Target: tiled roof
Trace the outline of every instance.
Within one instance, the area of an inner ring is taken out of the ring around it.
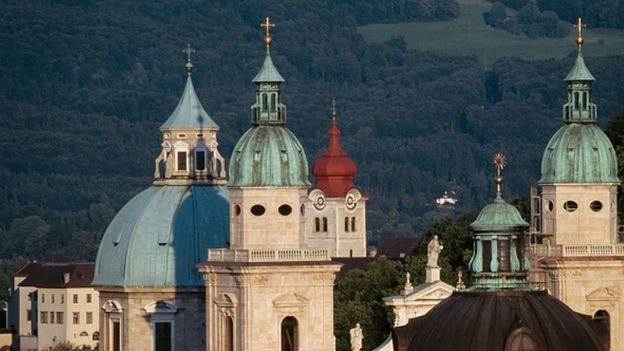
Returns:
[[[377,257],[398,258],[402,258],[408,256],[412,251],[415,247],[419,240],[419,238],[415,237],[404,237],[392,239],[377,249]]]
[[[94,269],[94,263],[42,263],[32,267],[26,279],[19,284],[19,286],[31,286],[39,288],[58,288],[81,287],[90,287],[93,279]],[[24,268],[18,272],[24,271]]]

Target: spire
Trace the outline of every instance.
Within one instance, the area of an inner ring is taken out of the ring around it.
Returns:
[[[276,27],[267,16],[261,26],[265,31],[264,42],[266,46],[266,52],[264,61],[259,71],[252,81],[256,84],[256,102],[251,108],[251,115],[252,123],[258,125],[283,125],[286,121],[286,108],[281,99],[281,84],[285,81],[278,71],[273,63],[270,52],[270,46],[272,42],[272,38],[270,34],[270,29]]]
[[[316,179],[315,188],[321,189],[327,197],[342,197],[346,195],[349,190],[355,187],[353,179],[357,172],[357,168],[355,164],[341,146],[340,141],[341,132],[338,128],[337,121],[336,105],[335,100],[332,103],[332,119],[330,127],[328,131],[328,146],[320,158],[314,163],[312,172]]]
[[[194,67],[191,61],[191,53],[196,52],[188,43],[187,46],[182,52],[187,54],[187,62],[185,66],[188,76],[184,91],[174,111],[160,128],[161,130],[165,129],[206,128],[214,128],[218,129],[219,127],[210,117],[201,104],[195,91],[191,77],[191,73]]]
[[[502,172],[506,164],[506,157],[503,153],[498,153],[494,155],[494,156],[492,161],[496,168],[496,175],[495,179],[496,189],[496,200],[504,201],[502,198],[502,185],[503,181]]]
[[[586,26],[580,17],[576,23],[577,33],[576,43],[578,47],[578,51],[576,60],[572,68],[564,80],[568,82],[568,101],[563,108],[564,122],[569,123],[595,123],[596,119],[596,105],[591,102],[591,95],[592,83],[595,79],[586,66],[582,53],[582,47],[584,42],[583,29]]]

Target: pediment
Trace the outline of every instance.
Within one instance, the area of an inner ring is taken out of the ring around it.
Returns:
[[[616,285],[611,287],[602,287],[593,291],[586,296],[587,301],[605,300],[617,300],[620,298],[619,289]]]
[[[424,287],[418,285],[415,289],[414,292],[406,296],[405,297],[405,302],[409,301],[427,299],[437,300],[444,299],[451,296],[455,288],[441,281],[429,285]]]
[[[280,308],[289,307],[301,307],[305,306],[309,303],[309,299],[304,296],[300,294],[294,293],[288,293],[282,294],[274,298],[272,302],[274,307]]]

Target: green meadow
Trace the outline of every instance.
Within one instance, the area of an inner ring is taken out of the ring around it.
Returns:
[[[490,8],[490,2],[474,0],[462,0],[460,4],[460,16],[454,20],[445,22],[378,24],[367,25],[358,28],[358,32],[363,35],[365,39],[371,42],[378,42],[385,41],[394,36],[402,36],[410,48],[422,50],[462,55],[475,55],[483,62],[484,67],[488,67],[500,57],[509,56],[523,57],[529,59],[537,59],[560,58],[567,55],[575,49],[575,40],[576,32],[574,28],[566,38],[549,38],[533,39],[525,35],[513,35],[502,29],[496,29],[485,25],[482,14]],[[602,29],[585,29],[584,34],[585,39],[584,52],[586,56],[602,56],[612,54],[624,54],[624,30]],[[508,10],[508,15],[514,12]]]

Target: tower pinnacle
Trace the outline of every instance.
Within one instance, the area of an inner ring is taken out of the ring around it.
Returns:
[[[495,180],[496,186],[497,198],[501,196],[502,190],[502,171],[504,168],[506,164],[506,157],[504,154],[500,153],[496,153],[494,156],[492,161],[496,168],[496,176]]]
[[[187,72],[190,77],[193,67],[194,67],[191,61],[191,54],[196,52],[196,50],[192,48],[190,44],[187,43],[187,47],[186,48],[182,50],[182,52],[187,54],[187,62],[185,66]]]
[[[577,35],[576,42],[580,50],[584,42],[584,39],[582,35],[582,30],[585,26],[586,28],[586,24],[581,21],[583,20],[579,17],[575,26],[577,29]]]
[[[276,27],[275,26],[275,24],[271,22],[269,16],[265,17],[265,21],[261,24],[261,27],[265,28],[265,39],[264,37],[265,44],[268,50],[271,44],[272,40],[272,39],[270,35],[270,28]]]

